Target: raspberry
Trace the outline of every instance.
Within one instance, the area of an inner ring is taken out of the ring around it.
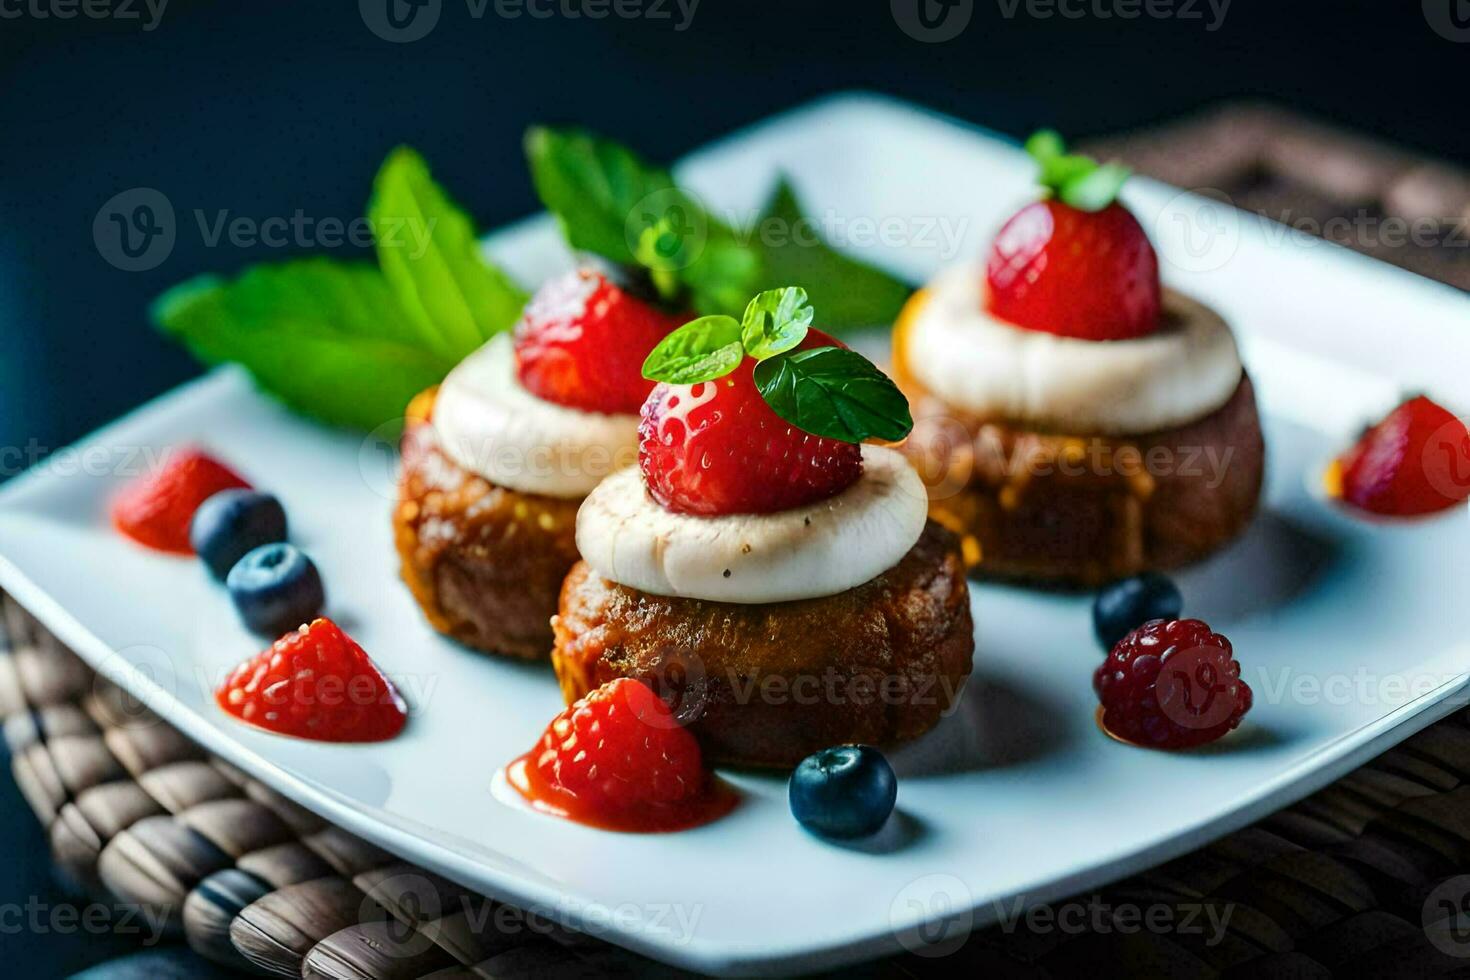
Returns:
[[[693,735],[679,725],[672,712],[647,685],[628,677],[609,682],[568,707],[553,720],[527,757],[522,791],[542,802],[594,823],[625,829],[667,823],[706,796],[710,780],[704,768],[701,751]]]
[[[1338,461],[1341,499],[1363,510],[1382,515],[1415,516],[1436,512],[1457,505],[1470,497],[1470,431],[1455,415],[1422,395],[1405,402],[1372,428]]]
[[[1161,290],[1157,256],[1142,227],[1130,212],[1117,202],[1095,212],[1086,212],[1053,199],[1032,203],[1013,216],[996,235],[987,262],[988,303],[991,314],[1024,328],[1089,340],[1121,340],[1144,336],[1155,331],[1160,318]]]
[[[687,386],[658,384],[643,407],[640,427],[639,462],[649,491],[660,504],[671,511],[703,515],[776,512],[832,497],[856,481],[862,472],[859,446],[806,433],[781,419],[765,402],[753,380],[754,361],[746,359],[730,374],[714,381]],[[835,340],[813,329],[799,348],[838,346]]]
[[[594,270],[577,270],[546,282],[530,300],[514,335],[518,379],[528,391],[547,401],[579,409],[610,414],[636,412],[654,384],[641,376],[642,362],[663,337],[692,317],[667,313],[633,296]]]
[[[1147,747],[1171,749],[1186,748],[1212,742],[1237,727],[1252,704],[1252,690],[1240,677],[1240,664],[1234,660],[1230,642],[1199,620],[1157,620],[1149,621],[1120,640],[1094,674],[1094,687],[1102,704],[1104,728],[1120,738]]]
[[[252,725],[278,733],[314,740],[341,742],[370,742],[388,740],[399,733],[408,719],[405,705],[399,694],[361,647],[329,619],[321,618],[279,638],[271,647],[239,665],[216,691],[216,702],[224,711]]]
[[[121,533],[150,548],[180,554],[194,554],[190,542],[190,528],[195,512],[204,501],[221,490],[250,487],[247,482],[227,466],[196,448],[186,448],[173,453],[159,472],[129,485],[114,498],[111,514],[114,525]]]

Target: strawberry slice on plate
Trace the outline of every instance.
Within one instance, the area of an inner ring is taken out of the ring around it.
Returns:
[[[650,687],[632,678],[617,678],[572,704],[555,718],[532,749],[509,766],[507,781],[539,810],[605,829],[646,832],[681,830],[715,819],[732,809],[738,798],[705,768],[699,744]]]
[[[405,701],[364,650],[329,619],[320,618],[281,637],[268,649],[237,666],[215,693],[219,707],[242,721],[273,732],[311,740],[338,742],[375,742],[394,738],[408,720]]]
[[[1463,421],[1427,397],[1419,396],[1406,401],[1368,431],[1332,465],[1327,478],[1332,495],[1365,512],[1389,516],[1418,516],[1439,512],[1463,503],[1470,495],[1470,430]]]
[[[225,464],[196,448],[190,447],[174,452],[159,472],[129,484],[113,500],[111,514],[113,524],[121,533],[143,545],[157,550],[184,555],[194,554],[190,539],[190,526],[196,511],[203,502],[218,492],[229,489],[250,489],[249,484]]]

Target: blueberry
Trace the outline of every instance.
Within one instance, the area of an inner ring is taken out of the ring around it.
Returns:
[[[839,745],[818,752],[804,759],[794,771],[789,783],[789,803],[794,816],[807,829],[820,835],[835,838],[856,838],[874,834],[883,826],[894,807],[897,793],[896,777],[885,757],[873,747],[859,745]]]
[[[1096,636],[1105,649],[1111,651],[1118,641],[1144,623],[1155,619],[1174,620],[1179,618],[1184,605],[1179,589],[1167,576],[1154,572],[1147,572],[1111,584],[1100,591],[1094,602],[1093,617]]]
[[[257,633],[277,637],[314,619],[324,606],[324,589],[318,570],[308,557],[290,544],[279,542],[259,546],[249,552],[237,562],[228,574],[226,584],[236,608],[246,625]]]
[[[217,579],[224,580],[239,559],[252,549],[264,544],[284,541],[288,535],[285,511],[279,501],[272,495],[247,489],[232,489],[217,493],[210,497],[196,510],[190,526],[190,541],[192,548]]]

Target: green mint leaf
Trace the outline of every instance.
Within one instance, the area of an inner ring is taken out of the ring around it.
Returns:
[[[824,242],[813,242],[810,233],[795,234],[796,229],[814,230],[815,226],[806,220],[793,188],[783,179],[766,208],[762,221],[787,232],[769,244],[758,244],[762,264],[761,281],[765,289],[793,282],[805,283],[813,306],[821,311],[820,327],[830,333],[839,334],[852,328],[891,324],[912,292],[909,286],[875,267],[837,252]]]
[[[666,215],[646,227],[640,235],[634,252],[637,263],[648,270],[649,276],[661,298],[667,301],[676,299],[682,290],[679,273],[686,240]]]
[[[1083,155],[1064,155],[1050,158],[1041,164],[1041,171],[1038,181],[1042,186],[1054,192],[1060,191],[1067,183],[1084,177],[1098,169],[1098,163],[1091,158]]]
[[[483,258],[472,221],[434,181],[424,160],[413,150],[402,146],[391,153],[376,176],[367,215],[374,232],[379,264],[411,322],[416,324],[426,345],[441,355],[456,359],[468,354],[493,335],[512,327],[518,318],[528,297],[515,283]]]
[[[786,354],[757,363],[754,372],[755,382],[767,404],[785,421],[811,434],[857,444],[871,437],[893,442],[905,438],[914,426],[906,398],[885,374],[860,354],[845,348],[823,347]]]
[[[796,347],[805,337],[814,317],[814,308],[808,304],[806,291],[799,287],[786,287],[761,292],[747,305],[742,318],[742,342],[746,353],[758,360],[764,360]]]
[[[1094,167],[1088,172],[1067,179],[1060,187],[1058,195],[1063,202],[1082,211],[1095,212],[1106,208],[1115,201],[1123,185],[1130,175],[1130,169],[1118,163],[1110,163]]]
[[[670,301],[684,297],[700,313],[739,316],[745,301],[759,284],[761,264],[757,251],[738,241],[732,229],[712,218],[696,196],[677,187],[667,170],[649,163],[622,145],[582,131],[535,127],[528,131],[524,146],[535,186],[543,203],[557,219],[565,239],[573,249],[595,253],[616,263],[646,267],[661,296]]]
[[[699,260],[680,272],[680,278],[689,287],[691,306],[700,313],[742,316],[746,301],[755,290],[762,275],[761,257],[756,251],[737,242],[731,233],[719,231],[706,242]]]
[[[745,354],[741,341],[741,323],[730,316],[713,315],[699,318],[670,333],[651,352],[643,365],[642,374],[645,379],[683,385],[710,381],[730,373],[740,364]]]
[[[1040,166],[1039,184],[1069,206],[1088,212],[1099,211],[1113,203],[1130,171],[1119,163],[1100,164],[1092,157],[1081,154],[1066,154],[1063,139],[1054,130],[1040,130],[1025,142],[1025,150]]]
[[[1039,163],[1044,165],[1050,160],[1065,155],[1065,142],[1056,130],[1044,129],[1036,132],[1029,137],[1024,144],[1025,151]]]
[[[684,203],[690,211],[684,216],[692,220],[703,212],[690,202],[681,202],[668,171],[650,164],[625,147],[580,130],[533,127],[526,134],[524,147],[535,189],[546,208],[556,217],[568,244],[574,249],[592,252],[620,264],[639,264],[635,250],[639,236],[650,223],[641,221],[649,204],[664,204],[651,210],[650,222],[666,216],[669,209]]]
[[[296,411],[332,424],[367,430],[398,422],[412,396],[442,380],[455,361],[426,350],[416,328],[380,272],[370,265],[311,258],[284,264],[256,266],[232,281],[208,274],[175,286],[153,301],[150,315],[159,329],[181,341],[205,363],[240,362],[262,388]]]

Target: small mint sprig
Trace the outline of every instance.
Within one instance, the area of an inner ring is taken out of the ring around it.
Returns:
[[[1080,154],[1068,154],[1062,137],[1054,130],[1042,130],[1032,135],[1025,143],[1024,149],[1041,167],[1040,184],[1064,203],[1087,212],[1099,211],[1113,203],[1131,172],[1127,167],[1117,162],[1099,163],[1091,157]]]
[[[906,398],[886,375],[863,356],[847,348],[829,346],[796,351],[807,335],[815,314],[804,288],[785,287],[761,292],[748,303],[740,320],[724,315],[703,316],[670,333],[650,353],[641,370],[645,379],[683,385],[712,381],[732,373],[748,355],[755,360],[754,381],[762,397],[779,417],[809,434],[857,444],[870,438],[896,442],[906,437],[914,426]]]

